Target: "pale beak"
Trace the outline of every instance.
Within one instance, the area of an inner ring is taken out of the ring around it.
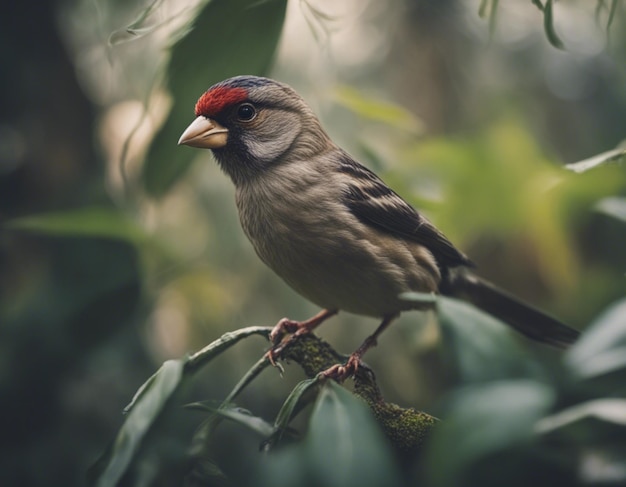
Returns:
[[[212,119],[202,116],[198,116],[185,130],[178,141],[178,145],[187,145],[192,147],[201,148],[215,149],[223,147],[227,144],[228,136],[228,129],[222,126]]]

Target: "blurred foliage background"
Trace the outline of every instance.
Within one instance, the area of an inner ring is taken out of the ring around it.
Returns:
[[[606,164],[579,175],[563,166],[618,147],[626,135],[626,9],[621,1],[508,2],[463,0],[305,0],[225,1],[163,0],[133,1],[69,0],[27,0],[6,3],[0,21],[0,406],[1,432],[0,481],[2,485],[79,485],[123,421],[121,412],[137,388],[164,361],[198,349],[227,331],[249,325],[272,325],[285,315],[300,320],[317,311],[261,265],[239,228],[231,185],[206,152],[177,147],[178,136],[192,119],[195,99],[214,82],[235,74],[266,74],[291,84],[312,106],[333,138],[421,210],[476,262],[482,275],[581,329],[624,294],[626,227],[623,223],[626,180],[623,164]],[[459,383],[445,367],[437,324],[417,313],[406,313],[367,357],[388,400],[436,413],[443,396]],[[220,399],[267,347],[259,338],[215,360],[192,385],[192,397]],[[291,366],[281,381],[277,373],[264,373],[242,397],[242,402],[271,417],[302,374]],[[343,314],[321,329],[320,334],[344,353],[353,349],[375,328],[377,321]],[[257,446],[241,450],[247,433],[227,426],[216,442],[222,468],[236,470]],[[161,448],[180,454],[199,419],[190,412],[171,423],[171,442]],[[558,355],[518,340],[535,359],[556,363]],[[545,24],[547,6],[553,23]]]

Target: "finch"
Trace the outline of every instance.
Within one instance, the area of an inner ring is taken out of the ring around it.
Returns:
[[[578,339],[578,332],[516,298],[474,274],[472,261],[460,251],[428,220],[391,189],[374,173],[358,162],[333,142],[305,101],[288,85],[263,77],[237,76],[215,84],[200,97],[195,106],[195,119],[182,134],[178,144],[211,150],[218,164],[235,185],[237,206],[242,227],[260,259],[297,292],[323,309],[316,316],[300,322],[283,318],[269,335],[275,346],[268,354],[272,362],[284,347],[286,334],[292,334],[288,340],[310,331],[340,310],[383,319],[380,325],[350,357],[346,364],[338,364],[324,373],[340,381],[356,372],[362,357],[388,325],[403,311],[425,307],[402,297],[406,292],[437,293],[462,298],[498,318],[529,338],[563,349]]]

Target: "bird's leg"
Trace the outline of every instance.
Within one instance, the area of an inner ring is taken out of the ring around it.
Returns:
[[[377,344],[377,340],[380,335],[391,323],[399,315],[396,314],[385,317],[381,323],[372,335],[368,336],[355,352],[352,353],[345,365],[337,364],[331,367],[322,373],[324,377],[333,379],[338,382],[342,382],[349,377],[353,376],[361,365],[361,359],[368,350]]]
[[[304,321],[296,321],[285,318],[281,319],[275,326],[271,332],[269,338],[273,345],[271,349],[267,352],[267,356],[272,364],[275,365],[275,360],[286,345],[299,336],[309,333],[327,319],[338,313],[338,310],[332,310],[324,309],[314,316]],[[287,334],[292,334],[286,341],[282,338]]]

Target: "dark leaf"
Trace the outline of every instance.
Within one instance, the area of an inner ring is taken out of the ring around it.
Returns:
[[[317,386],[323,379],[318,378],[307,379],[299,382],[289,395],[283,404],[275,420],[274,425],[277,430],[282,431],[287,427],[292,418],[292,416],[303,395],[313,387]]]
[[[223,334],[220,338],[214,341],[199,351],[190,356],[186,366],[186,370],[193,370],[202,366],[227,349],[235,344],[242,339],[254,335],[260,335],[268,337],[272,329],[271,327],[251,326]]]
[[[461,382],[473,382],[532,375],[537,370],[526,358],[507,325],[489,315],[466,303],[454,299],[439,297],[437,307],[442,333],[443,351],[452,367],[455,374]]]
[[[271,436],[275,430],[274,426],[267,421],[259,417],[252,415],[248,410],[230,405],[212,406],[206,403],[194,403],[187,405],[187,408],[200,410],[209,412],[218,416],[232,421],[248,428],[264,438]]]
[[[499,466],[498,462],[488,463],[489,459],[508,449],[514,449],[530,443],[533,438],[535,425],[545,414],[553,404],[554,394],[550,388],[538,382],[527,380],[499,381],[471,386],[460,390],[450,398],[442,421],[435,431],[426,460],[428,475],[432,486],[443,487],[454,485],[473,485],[467,478],[469,473],[475,465],[486,461],[493,473],[492,478],[505,477],[511,472],[498,472]],[[500,485],[494,481],[493,485]]]
[[[100,487],[113,487],[117,486],[131,464],[141,445],[143,439],[157,419],[163,407],[180,385],[185,361],[179,360],[172,360],[164,363],[157,373],[152,376],[140,389],[131,403],[126,409],[128,413],[124,423],[120,429],[113,444],[103,457],[94,466],[89,476],[94,480],[93,485]]]
[[[136,244],[144,242],[149,238],[142,229],[122,212],[113,209],[93,207],[60,212],[48,213],[23,217],[6,222],[3,227],[12,230],[18,230],[55,236],[78,237],[101,237],[128,241]]]
[[[239,381],[232,390],[229,394],[224,400],[224,403],[229,403],[233,401],[245,387],[251,383],[270,363],[268,358],[264,356],[255,363]]]
[[[172,50],[168,71],[169,90],[173,97],[173,107],[164,125],[156,135],[149,150],[143,173],[144,184],[149,194],[155,197],[163,196],[176,181],[186,172],[194,157],[201,154],[208,159],[208,151],[202,152],[186,147],[177,147],[177,141],[184,130],[194,118],[193,109],[197,100],[211,85],[228,77],[243,74],[263,75],[268,71],[281,33],[286,7],[286,0],[214,0],[203,3],[192,27],[177,41]]]
[[[547,37],[551,45],[559,49],[564,49],[564,45],[563,43],[557,34],[554,27],[553,8],[553,0],[546,0],[543,11],[544,11],[544,29]]]
[[[307,435],[302,443],[292,445],[276,452],[268,458],[255,480],[255,485],[278,487],[319,487],[345,487],[354,486],[362,487],[395,486],[400,485],[399,475],[390,452],[386,439],[381,432],[368,407],[360,400],[338,385],[333,382],[327,384],[320,392],[311,417]]]
[[[309,433],[306,440],[310,458],[319,480],[319,485],[331,486],[391,486],[399,484],[398,474],[387,442],[367,406],[362,401],[334,382],[329,382],[320,393],[311,417]]]

